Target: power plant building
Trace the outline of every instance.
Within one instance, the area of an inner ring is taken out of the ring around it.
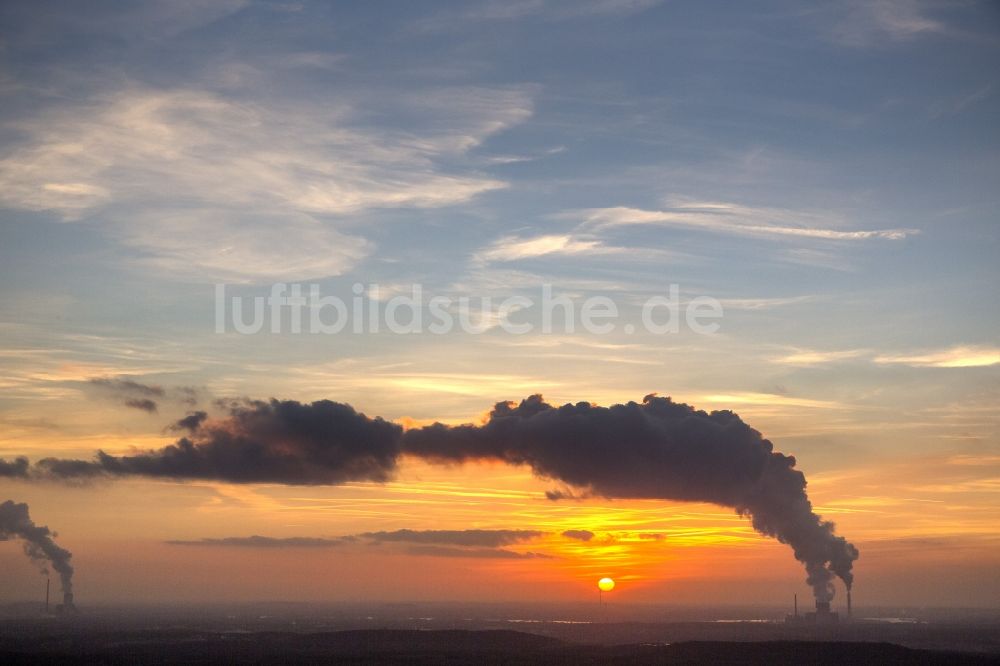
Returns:
[[[785,622],[797,624],[827,626],[839,623],[839,614],[831,609],[829,601],[816,601],[815,611],[806,612],[804,615],[798,615],[797,594],[794,599],[794,612],[790,615],[786,615]],[[850,615],[850,609],[847,614]]]

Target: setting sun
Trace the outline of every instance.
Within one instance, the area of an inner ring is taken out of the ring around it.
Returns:
[[[598,585],[599,589],[603,592],[608,592],[614,589],[615,585],[615,581],[608,577],[604,577],[598,581]]]

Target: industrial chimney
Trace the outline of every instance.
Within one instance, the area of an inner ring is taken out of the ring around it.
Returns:
[[[63,603],[56,607],[56,613],[59,615],[69,615],[78,613],[74,603],[74,598],[73,593],[65,592],[63,596]]]
[[[847,615],[849,619],[852,617],[852,610],[851,589],[847,587]]]
[[[785,623],[792,623],[799,624],[803,619],[799,616],[798,609],[798,605],[797,594],[793,594],[793,614],[786,614],[785,619]]]
[[[45,613],[48,614],[49,612],[50,588],[50,578],[46,578],[46,588],[45,609]]]

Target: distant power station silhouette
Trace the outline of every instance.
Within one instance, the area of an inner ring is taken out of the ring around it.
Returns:
[[[36,525],[30,518],[28,505],[7,500],[0,504],[0,541],[15,537],[22,539],[25,553],[30,559],[40,565],[43,574],[48,574],[49,564],[59,574],[63,593],[63,603],[55,607],[56,613],[61,614],[75,613],[72,579],[74,571],[70,563],[71,553],[57,545],[52,538],[53,534],[48,527]],[[47,578],[45,610],[49,612],[49,582]]]
[[[793,598],[793,614],[786,615],[785,622],[791,624],[816,625],[827,625],[836,624],[840,621],[839,613],[831,610],[831,605],[829,601],[823,601],[817,600],[815,603],[815,611],[810,612],[800,615],[798,611],[797,593]],[[850,620],[852,616],[852,610],[851,591],[848,587],[846,599],[847,607],[847,619]]]

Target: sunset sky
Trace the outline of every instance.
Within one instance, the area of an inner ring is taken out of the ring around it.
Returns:
[[[639,402],[653,392],[704,411],[731,410],[798,463],[815,509],[857,547],[855,605],[997,606],[1000,590],[1000,12],[992,2],[712,3],[664,0],[483,0],[472,2],[315,2],[246,0],[73,3],[34,1],[0,3],[0,459],[92,459],[98,449],[116,456],[168,446],[184,434],[171,425],[197,409],[220,429],[230,428],[227,399],[332,400],[412,430],[431,423],[482,423],[495,403],[542,393],[550,404]],[[809,592],[790,548],[755,532],[732,508],[701,502],[608,498],[495,461],[443,464],[404,452],[389,480],[302,485],[143,477],[54,480],[0,475],[0,499],[24,503],[73,555],[78,603],[228,600],[431,600],[594,601],[599,577],[614,577],[617,603],[783,603]],[[275,283],[317,285],[323,294],[379,306],[419,285],[424,295],[472,299],[481,331],[295,333],[288,321],[249,336],[217,325],[217,296],[267,297]],[[545,287],[577,304],[601,295],[614,303],[620,315],[608,333],[541,329],[537,304]],[[723,308],[715,333],[652,331],[641,325],[643,303],[674,288],[682,308],[705,296]],[[0,603],[39,599],[45,581],[14,541],[0,542]],[[534,330],[516,335],[499,326],[498,302],[515,295],[537,302],[510,315]],[[582,496],[550,500],[546,490]]]

